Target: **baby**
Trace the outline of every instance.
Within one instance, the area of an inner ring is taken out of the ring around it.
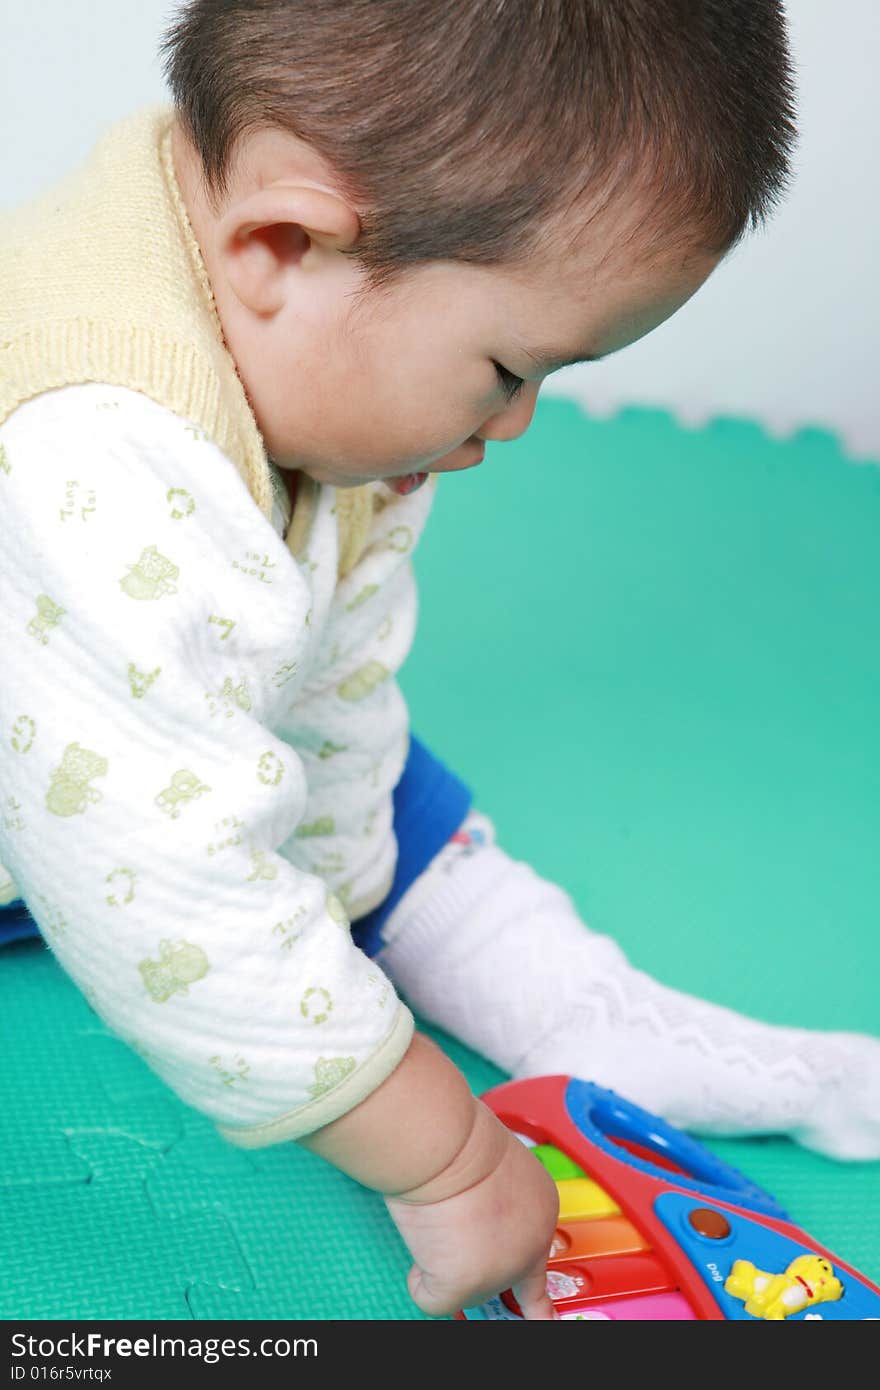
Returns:
[[[3,498],[0,901],[23,905],[96,1011],[184,1099],[245,1148],[294,1140],[381,1194],[414,1259],[407,1286],[421,1310],[440,1316],[512,1286],[527,1318],[553,1317],[543,1278],[557,1212],[554,1181],[472,1093],[452,1061],[415,1028],[408,1004],[515,1076],[571,1071],[611,1087],[675,1121],[711,1135],[782,1132],[836,1157],[880,1157],[880,1044],[871,1038],[772,1028],[665,988],[630,967],[615,943],[585,927],[567,894],[503,853],[464,785],[413,738],[397,679],[417,622],[411,555],[428,515],[438,474],[466,469],[528,428],[543,378],[566,363],[602,358],[648,333],[681,307],[782,190],[793,133],[786,39],[776,0],[461,0],[191,0],[162,44],[175,106],[149,108],[113,126],[79,170],[0,222],[0,494]]]

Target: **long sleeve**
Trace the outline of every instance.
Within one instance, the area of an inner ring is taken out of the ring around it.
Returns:
[[[229,1139],[251,1146],[307,1134],[358,1104],[395,1068],[409,1046],[413,1019],[383,975],[352,943],[348,917],[332,880],[365,903],[386,883],[395,860],[389,796],[406,754],[406,718],[393,676],[409,645],[414,615],[412,575],[399,547],[406,526],[413,538],[427,510],[377,519],[372,548],[339,586],[332,565],[333,490],[318,489],[308,538],[310,555],[299,560],[254,505],[234,466],[200,431],[139,393],[94,385],[46,393],[16,410],[0,428],[0,500],[4,533],[0,572],[0,627],[4,657],[0,691],[0,855],[59,960],[99,1013],[183,1099],[212,1117]]]
[[[432,504],[433,479],[424,492],[400,500],[380,484],[373,493],[373,514],[362,556],[337,586],[316,642],[308,673],[279,726],[279,732],[300,754],[307,774],[308,802],[303,825],[288,852],[299,866],[323,875],[343,902],[352,922],[368,913],[387,896],[394,874],[397,848],[393,832],[392,793],[401,776],[408,754],[408,711],[394,676],[411,646],[416,626],[417,600],[410,558]]]

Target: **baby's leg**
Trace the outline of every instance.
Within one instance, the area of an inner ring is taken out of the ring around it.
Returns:
[[[566,892],[510,858],[495,844],[491,821],[472,811],[458,832],[408,890],[382,927],[383,948],[376,958],[417,1012],[461,1040],[515,1077],[567,1073],[597,1082],[684,1128],[711,1135],[786,1133],[806,1146],[837,1158],[880,1158],[880,1041],[858,1034],[818,1032],[767,1025],[668,988],[631,966],[613,941],[585,927]]]

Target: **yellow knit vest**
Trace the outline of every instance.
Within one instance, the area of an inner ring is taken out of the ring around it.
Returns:
[[[25,401],[48,390],[76,383],[102,382],[136,389],[201,428],[234,462],[261,512],[271,518],[272,488],[266,449],[232,356],[226,346],[209,279],[176,179],[170,150],[174,107],[162,105],[141,110],[112,126],[82,164],[34,200],[0,216],[0,423]],[[347,573],[361,554],[372,514],[371,485],[337,492],[341,574]]]

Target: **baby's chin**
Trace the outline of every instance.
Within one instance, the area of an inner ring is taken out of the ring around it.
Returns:
[[[352,489],[376,481],[375,476],[370,474],[358,475],[348,475],[321,468],[305,467],[297,470],[301,475],[309,478],[320,485],[334,487],[338,489]]]
[[[405,496],[423,486],[429,476],[428,471],[413,471],[409,473],[382,476],[373,474],[349,475],[319,468],[305,468],[300,470],[303,474],[319,484],[344,490],[351,489],[375,482],[381,481],[398,495]]]

